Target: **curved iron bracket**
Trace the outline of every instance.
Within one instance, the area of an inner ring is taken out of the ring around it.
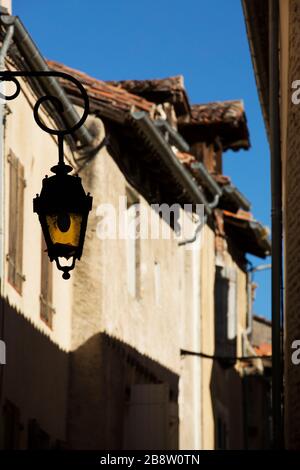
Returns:
[[[46,126],[41,120],[39,116],[39,107],[47,101],[52,103],[59,113],[64,113],[64,108],[62,103],[58,97],[51,95],[46,95],[39,98],[34,106],[33,112],[35,121],[42,130],[50,134],[63,137],[64,135],[73,133],[83,125],[89,113],[89,99],[86,90],[80,82],[72,76],[66,73],[57,71],[0,71],[0,81],[6,81],[13,82],[17,88],[13,94],[6,96],[0,93],[0,98],[8,101],[17,98],[21,90],[20,84],[17,78],[20,77],[28,78],[51,77],[60,77],[68,80],[74,83],[80,91],[82,95],[84,103],[84,111],[79,121],[71,127],[62,130],[60,129],[52,129]]]
[[[63,114],[65,112],[62,96],[61,97],[52,95],[46,93],[37,100],[33,108],[33,112],[34,118],[38,126],[45,132],[52,135],[56,135],[58,139],[58,148],[59,158],[58,165],[51,168],[51,171],[57,174],[65,175],[73,169],[64,163],[64,153],[63,146],[64,136],[67,134],[72,134],[83,125],[89,114],[89,99],[86,91],[82,84],[76,79],[67,73],[55,71],[0,71],[0,82],[13,82],[16,88],[12,94],[6,95],[0,92],[0,96],[3,100],[10,101],[18,97],[20,93],[21,87],[17,77],[28,78],[53,77],[58,77],[66,79],[74,83],[81,93],[84,104],[84,110],[80,119],[73,125],[64,129],[54,129],[47,126],[41,119],[39,114],[40,110],[40,106],[46,103],[51,103],[58,112]],[[62,266],[59,261],[58,257],[54,259],[59,270],[63,271],[63,278],[67,279],[71,278],[69,273],[74,267],[76,258],[74,254],[72,264],[69,266]],[[91,199],[90,195],[86,196]]]

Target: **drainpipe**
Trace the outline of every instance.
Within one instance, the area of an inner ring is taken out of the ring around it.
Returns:
[[[205,214],[202,221],[202,219],[200,219],[200,220],[196,227],[194,235],[190,238],[178,242],[178,246],[184,246],[188,244],[194,243],[197,239],[199,233],[203,226],[205,226],[205,225],[207,221],[207,215]]]
[[[4,308],[4,271],[5,273],[4,264],[4,244],[5,240],[4,235],[5,230],[4,219],[5,202],[4,197],[4,181],[5,183],[4,172],[5,165],[4,156],[4,129],[5,107],[5,101],[0,102],[0,297],[1,319],[1,325],[0,340],[4,340],[4,319],[5,315]],[[14,27],[12,24],[8,29],[4,38],[0,52],[0,71],[5,70],[5,58],[11,43],[14,32]],[[0,375],[0,404],[2,402],[4,371],[4,367],[2,364]],[[1,0],[0,1],[0,9],[1,7]],[[3,81],[3,87],[5,86]]]
[[[282,307],[282,184],[281,161],[280,115],[279,94],[280,90],[279,86],[279,0],[269,0],[269,100],[271,164],[272,219],[272,403],[273,425],[273,444],[275,449],[281,449],[284,447],[283,434],[283,415],[282,411],[283,395],[283,364],[281,330],[283,326]]]
[[[212,201],[207,203],[210,210],[216,208],[223,193],[223,189],[215,182],[211,176],[207,171],[202,163],[198,162],[193,164],[192,163],[192,168],[196,169],[200,172],[201,176],[205,179],[211,191],[215,193]],[[207,214],[205,214],[203,220],[200,219],[195,231],[194,235],[190,238],[183,240],[178,243],[178,246],[184,246],[195,242],[200,231],[207,221]]]
[[[243,337],[244,335],[243,348],[243,355],[246,356],[247,354],[246,347],[246,343],[248,339],[252,332],[253,323],[252,310],[252,292],[253,274],[256,272],[266,270],[271,268],[273,266],[270,264],[263,264],[255,267],[251,267],[247,272],[247,328],[244,332]]]
[[[4,129],[5,107],[5,102],[3,101],[0,105],[0,294],[3,295],[4,284],[3,280],[4,272],[4,229],[5,231],[4,222],[4,209],[5,211],[4,202],[4,159]],[[5,70],[5,58],[11,43],[14,32],[14,26],[10,25],[7,30],[6,34],[4,38],[0,52],[0,71]],[[5,87],[4,82],[2,82],[2,86]]]
[[[9,27],[10,25],[14,25],[14,39],[30,70],[39,71],[50,71],[43,57],[18,16],[5,15],[1,15],[1,21],[4,26]],[[68,127],[74,126],[80,119],[78,114],[71,101],[59,83],[56,77],[40,77],[38,82],[42,84],[43,89],[46,94],[56,96],[62,103],[64,110],[63,117]],[[83,147],[92,147],[93,145],[94,139],[84,124],[75,133],[76,136],[81,143]]]
[[[146,139],[148,143],[157,153],[170,171],[181,184],[187,193],[194,202],[196,204],[203,204],[206,212],[209,216],[212,211],[204,194],[192,177],[175,155],[171,148],[148,115],[142,111],[130,112],[130,114],[128,118],[130,123],[137,129],[138,133]]]

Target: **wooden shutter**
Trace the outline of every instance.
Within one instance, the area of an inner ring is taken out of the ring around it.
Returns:
[[[215,291],[215,341],[217,354],[221,356],[234,356],[236,352],[237,322],[237,290],[236,286],[237,278],[237,273],[235,269],[227,267],[224,268],[216,266]]]
[[[41,252],[41,283],[40,306],[40,316],[43,321],[52,329],[53,323],[53,318],[54,310],[52,306],[53,298],[53,284],[52,265],[48,257],[46,244],[42,233]]]
[[[24,189],[25,185],[24,174],[24,168],[16,156],[10,151],[8,158],[10,165],[10,177],[9,200],[9,252],[7,257],[8,261],[8,282],[22,295],[22,285],[25,278],[23,274],[23,234],[24,212]]]
[[[226,341],[227,319],[228,297],[228,280],[224,276],[224,271],[222,267],[216,266],[215,285],[215,336],[216,350],[218,354],[222,355],[224,352]]]
[[[235,340],[237,335],[237,290],[236,286],[237,282],[237,273],[235,269],[231,268],[226,268],[226,276],[228,280],[229,285],[228,296],[227,321],[227,339],[230,341]]]
[[[126,220],[127,226],[127,237],[126,241],[127,261],[127,278],[128,290],[132,297],[139,298],[141,290],[140,268],[141,262],[141,247],[139,219],[140,217],[140,204],[138,195],[130,188],[126,188],[127,206]]]

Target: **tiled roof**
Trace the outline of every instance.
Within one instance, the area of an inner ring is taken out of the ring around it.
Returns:
[[[258,322],[261,323],[265,324],[266,325],[271,327],[272,323],[271,320],[269,320],[266,318],[262,316],[260,316],[256,314],[254,316],[253,314],[253,319]]]
[[[67,73],[78,79],[84,86],[89,96],[90,100],[101,103],[105,103],[113,107],[122,111],[129,111],[133,108],[151,113],[155,106],[155,104],[129,92],[120,87],[114,86],[101,80],[93,78],[86,74],[57,62],[48,60],[47,63],[50,69]],[[62,80],[65,89],[72,94],[80,96],[80,94],[76,86],[70,81],[66,80]]]
[[[231,148],[235,150],[242,148],[249,148],[249,136],[244,109],[243,101],[229,101],[190,106],[184,87],[182,76],[151,80],[136,80],[116,82],[106,82],[91,77],[84,73],[57,62],[48,60],[47,63],[50,69],[68,73],[78,79],[85,87],[90,99],[91,109],[96,110],[105,117],[112,117],[117,120],[124,121],[124,113],[134,110],[146,111],[153,117],[156,104],[166,101],[173,103],[179,114],[179,129],[183,136],[192,129],[196,128],[196,133],[199,134],[199,126],[204,128],[204,135],[215,134],[221,138],[224,149]],[[70,81],[61,79],[64,87],[69,94],[73,96],[74,102],[80,101],[80,94],[76,86]]]
[[[197,160],[192,154],[184,152],[178,151],[177,150],[176,155],[177,157],[186,168],[192,173],[195,178],[201,180],[199,173],[196,168],[193,168],[193,164],[197,162]],[[216,174],[210,173],[210,176],[215,180],[218,185],[223,186],[229,185],[231,184],[231,180],[229,176],[221,174]],[[240,214],[244,212],[245,211],[239,211]],[[249,214],[246,211],[245,214]],[[228,214],[230,213],[229,211]]]
[[[264,258],[270,255],[271,251],[271,246],[268,228],[264,226],[253,218],[251,213],[240,210],[238,213],[232,213],[226,210],[223,210],[226,233],[231,236],[240,247],[244,251],[259,257]]]
[[[237,213],[233,213],[229,211],[225,210],[223,210],[223,212],[225,216],[237,219],[248,221],[254,221],[253,215],[249,212],[244,211],[240,209]]]
[[[173,104],[177,115],[190,115],[191,110],[187,94],[186,93],[184,85],[184,79],[182,75],[158,79],[132,80],[113,81],[107,82],[117,87],[122,88],[132,93],[143,97],[158,104],[159,103],[169,102]]]
[[[245,120],[245,116],[244,107],[243,101],[239,100],[233,100],[235,101],[213,102],[205,104],[191,105],[191,116],[190,123],[193,124],[207,125],[222,124],[230,124],[235,127],[239,126],[240,122]]]
[[[184,152],[182,152],[178,151],[176,154],[179,160],[188,167],[190,168],[191,164],[197,162],[196,158],[192,155],[188,153]]]
[[[190,116],[186,115],[178,120],[180,130],[187,141],[193,140],[198,141],[200,137],[203,138],[211,136],[214,138],[219,137],[223,146],[224,151],[229,148],[234,150],[243,149],[247,150],[250,146],[249,134],[243,100],[236,100],[235,101],[213,102],[205,104],[192,105]]]
[[[89,95],[91,107],[102,115],[106,116],[113,112],[115,118],[121,115],[126,116],[134,109],[148,112],[153,117],[156,104],[126,90],[119,84],[106,83],[100,80],[91,77],[86,74],[53,61],[48,61],[49,69],[65,72],[80,80]],[[216,103],[192,107],[192,115],[191,119],[192,125],[196,123],[210,128],[216,125],[224,126],[229,125],[237,128],[243,124],[247,131],[246,120],[242,102],[235,102]],[[231,231],[241,231],[246,241],[245,251],[251,252],[260,256],[264,256],[268,250],[267,236],[264,232],[264,228],[257,222],[253,220],[251,214],[241,211],[236,214],[224,210],[225,221],[233,221],[230,225]],[[189,171],[201,187],[206,186],[200,173],[193,165],[198,160],[189,153],[177,151],[176,156]],[[80,100],[80,94],[75,85],[67,80],[61,79],[63,86],[72,97],[75,103]],[[223,175],[212,175],[218,184],[222,186],[230,185],[230,178]],[[136,82],[127,82],[126,86],[132,90],[137,88]],[[164,81],[157,81],[157,86],[161,90],[164,85]],[[151,81],[146,81],[147,88],[156,84]],[[170,79],[174,87],[178,81]],[[237,222],[246,223],[247,227],[239,224]],[[129,83],[136,85],[129,86]],[[240,135],[240,128],[237,133]]]
[[[254,346],[255,352],[256,352],[258,356],[272,356],[272,345],[269,343],[262,343],[258,346]]]
[[[189,153],[177,151],[176,154],[177,157],[181,162],[188,170],[201,186],[203,186],[203,180],[199,173],[199,171],[195,168],[193,168],[192,164],[197,162],[197,160],[194,156]]]
[[[212,174],[212,176],[217,183],[222,186],[227,185],[231,183],[231,178],[229,176],[221,174]]]

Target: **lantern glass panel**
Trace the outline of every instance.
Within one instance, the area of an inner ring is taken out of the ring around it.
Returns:
[[[53,244],[67,245],[75,248],[79,246],[80,240],[81,227],[82,219],[82,215],[77,213],[64,213],[60,214],[46,215],[46,220],[49,232],[50,237]]]

